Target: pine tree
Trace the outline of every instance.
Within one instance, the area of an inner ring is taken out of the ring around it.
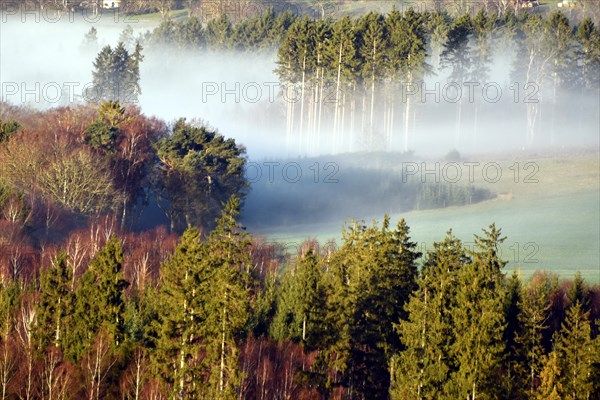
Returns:
[[[326,296],[322,274],[322,267],[317,254],[311,249],[299,258],[292,272],[286,274],[278,303],[278,308],[274,324],[274,332],[277,339],[291,339],[301,342],[310,350],[318,348],[325,329],[324,323],[326,302]]]
[[[225,139],[222,135],[206,126],[196,126],[181,119],[176,122],[171,136],[158,141],[155,145],[160,162],[156,167],[153,182],[153,188],[159,201],[159,205],[170,219],[172,230],[192,226],[213,227],[215,218],[220,214],[223,203],[233,195],[243,197],[247,184],[244,174],[245,158],[245,148],[239,145],[232,139]]]
[[[506,238],[501,236],[501,231],[492,224],[488,230],[483,230],[484,236],[475,236],[475,249],[470,252],[473,261],[461,268],[457,276],[457,290],[456,303],[452,309],[454,330],[456,338],[450,349],[451,353],[456,360],[458,368],[451,376],[451,380],[447,385],[449,393],[456,398],[468,398],[472,400],[481,397],[493,398],[498,396],[498,386],[494,384],[501,370],[504,347],[502,337],[505,324],[503,308],[506,295],[502,284],[504,276],[502,270],[506,263],[499,256],[499,247]]]
[[[116,236],[112,236],[90,263],[88,270],[82,276],[75,291],[75,307],[73,315],[69,318],[67,356],[73,360],[79,360],[94,342],[97,334],[102,327],[109,339],[114,350],[124,342],[124,309],[125,305],[123,294],[124,290],[129,284],[123,277],[122,269],[123,255],[121,242]]]
[[[207,241],[207,254],[201,262],[200,269],[208,279],[202,283],[205,287],[200,290],[204,308],[205,321],[202,330],[206,352],[205,363],[210,372],[208,394],[210,398],[219,399],[235,398],[240,379],[240,373],[238,369],[239,346],[249,322],[251,308],[250,297],[250,272],[252,265],[248,250],[250,243],[248,235],[241,229],[236,220],[239,214],[239,200],[233,196],[224,207],[221,218],[217,222],[217,227],[211,233]]]
[[[417,270],[415,261],[421,256],[416,250],[416,244],[410,241],[408,228],[404,221],[400,221],[395,231],[389,228],[389,217],[385,216],[381,229],[375,224],[369,227],[355,223],[343,232],[343,244],[331,261],[329,308],[330,312],[329,319],[335,333],[329,340],[324,355],[335,355],[335,359],[329,366],[342,374],[342,383],[350,393],[356,393],[360,398],[385,397],[389,390],[390,374],[388,367],[392,357],[402,346],[397,336],[393,334],[393,325],[406,316],[403,308],[415,286]]]
[[[518,336],[522,336],[523,328],[520,320],[522,311],[523,295],[524,292],[520,277],[515,270],[512,275],[506,282],[506,299],[504,303],[504,316],[506,323],[503,335],[503,341],[505,344],[505,355],[504,360],[506,371],[506,379],[504,385],[505,390],[504,397],[508,397],[512,399],[522,399],[523,383],[519,378],[519,366],[525,361],[522,356],[523,352],[517,340]]]
[[[549,300],[549,289],[546,285],[546,281],[539,282],[533,281],[529,283],[529,288],[525,288],[521,298],[519,321],[522,328],[521,332],[517,332],[515,340],[518,346],[519,356],[521,363],[516,365],[517,371],[517,375],[514,380],[523,387],[523,392],[532,396],[536,386],[536,382],[542,367],[542,355],[544,354],[543,339],[543,333],[548,327],[547,323],[549,316],[550,305]]]
[[[537,400],[560,400],[564,397],[560,396],[563,393],[562,386],[560,382],[561,371],[558,365],[558,358],[556,350],[551,352],[551,353],[543,357],[543,364],[544,366],[540,374],[541,383],[536,391],[536,395],[534,398]]]
[[[576,302],[568,311],[555,345],[558,356],[558,365],[562,372],[560,380],[565,398],[572,399],[589,399],[595,384],[592,379],[600,361],[600,338],[592,339],[589,317],[589,311],[584,312],[580,303]]]
[[[396,328],[402,342],[407,347],[393,359],[391,375],[392,381],[390,394],[392,399],[436,399],[455,398],[446,392],[446,384],[450,378],[450,373],[457,369],[457,362],[450,350],[456,340],[453,309],[456,307],[459,271],[470,261],[461,242],[449,231],[443,241],[434,243],[434,250],[429,253],[418,280],[418,288],[411,296],[406,308],[408,315],[407,319],[399,322]]]
[[[72,270],[68,263],[68,255],[64,252],[59,252],[56,256],[51,266],[40,271],[40,296],[37,308],[37,326],[38,346],[43,351],[49,344],[53,344],[58,347],[64,349],[63,343],[66,333],[66,322],[73,312],[74,295],[71,289],[72,277]]]
[[[471,53],[469,50],[469,43],[473,28],[471,17],[467,14],[455,19],[448,33],[448,40],[444,45],[444,49],[442,53],[442,66],[444,69],[451,68],[449,79],[452,82],[461,86],[468,80],[471,64],[472,66]],[[454,147],[458,148],[460,144],[462,127],[463,97],[461,95],[457,102],[455,137]]]
[[[173,254],[160,268],[161,284],[156,295],[156,303],[157,317],[153,327],[156,350],[151,354],[155,373],[172,387],[171,398],[189,398],[198,397],[200,389],[196,383],[202,374],[201,355],[202,326],[206,319],[203,301],[200,291],[209,283],[199,267],[207,252],[206,247],[200,240],[200,234],[197,228],[190,227],[184,232]]]

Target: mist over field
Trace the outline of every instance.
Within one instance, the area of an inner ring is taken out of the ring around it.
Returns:
[[[228,51],[175,49],[149,44],[144,50],[140,73],[141,94],[137,103],[145,113],[171,122],[178,118],[200,119],[246,146],[250,158],[313,156],[359,151],[413,151],[416,155],[442,157],[452,150],[472,155],[501,151],[531,151],[562,148],[598,147],[599,99],[593,94],[582,97],[578,91],[560,90],[560,105],[548,104],[548,98],[554,95],[549,80],[526,82],[513,76],[516,53],[513,45],[496,46],[492,52],[488,78],[484,81],[458,81],[451,76],[452,70],[439,65],[439,55],[427,58],[432,70],[421,83],[400,83],[393,130],[386,127],[384,100],[386,86],[378,88],[378,102],[375,106],[376,121],[371,134],[360,126],[360,116],[352,127],[347,121],[343,135],[332,133],[333,117],[327,114],[318,133],[300,130],[297,120],[294,132],[286,133],[286,107],[292,102],[296,114],[300,112],[301,94],[299,85],[294,85],[291,96],[286,91],[290,85],[280,82],[275,70],[277,57],[275,52]],[[1,31],[2,59],[0,63],[3,101],[13,104],[24,104],[38,109],[86,102],[82,90],[91,84],[93,63],[96,54],[105,45],[116,46],[124,29],[129,25],[133,30],[132,39],[142,39],[154,26],[131,17],[103,14],[94,23],[89,16],[77,13],[58,17],[4,15]],[[536,120],[538,134],[532,142],[527,136],[527,121],[524,117],[527,105],[546,100]],[[340,100],[353,94],[346,87],[336,93],[336,86],[330,85],[322,88],[323,108],[333,110],[337,95]],[[412,103],[411,119],[406,126],[402,109],[408,100]],[[93,26],[97,31],[98,42],[87,43],[84,36]],[[407,126],[409,138],[403,137]],[[472,116],[476,108],[476,121]]]

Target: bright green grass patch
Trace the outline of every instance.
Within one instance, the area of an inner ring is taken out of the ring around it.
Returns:
[[[489,188],[497,193],[512,192],[512,200],[494,200],[467,206],[430,210],[420,210],[391,216],[394,222],[404,217],[411,229],[412,236],[424,252],[433,248],[433,242],[442,240],[447,230],[452,228],[455,235],[469,245],[473,242],[473,234],[480,234],[482,229],[494,222],[508,238],[502,249],[502,257],[510,263],[506,266],[507,272],[517,269],[526,278],[537,270],[549,270],[564,278],[572,277],[579,270],[588,282],[600,283],[600,171],[597,153],[576,156],[570,155],[533,159],[498,160],[504,174],[501,180],[495,183],[490,183],[476,176],[475,184]],[[331,239],[340,242],[342,221],[326,221],[320,224],[292,226],[281,226],[258,230],[259,234],[266,236],[269,240],[286,242],[291,254],[304,239],[315,238],[322,244]],[[538,183],[524,183],[521,178],[515,183],[513,170],[507,169],[519,161],[519,169],[523,170],[524,162],[536,163]],[[383,215],[372,216],[381,222]]]
[[[502,258],[509,262],[506,271],[519,270],[524,277],[528,277],[537,270],[549,270],[565,278],[573,276],[579,270],[587,281],[600,283],[600,192],[585,192],[568,196],[561,196],[536,200],[524,199],[517,199],[510,201],[493,201],[467,206],[433,210],[415,211],[393,216],[393,223],[404,217],[411,229],[412,236],[424,253],[433,249],[433,242],[443,240],[447,230],[451,228],[455,236],[459,237],[468,246],[472,246],[474,234],[480,234],[482,229],[493,223],[500,227],[507,239],[502,248]],[[306,238],[315,238],[322,244],[331,239],[339,243],[341,236],[341,227],[331,223],[317,225],[290,227],[282,229],[259,232],[271,240],[286,242],[291,253]]]
[[[163,21],[163,16],[158,12],[151,13],[145,14],[135,15],[131,17],[143,23],[150,22],[158,24]],[[168,13],[170,19],[176,21],[183,20],[187,18],[189,14],[188,9],[182,9],[180,10],[173,10]]]

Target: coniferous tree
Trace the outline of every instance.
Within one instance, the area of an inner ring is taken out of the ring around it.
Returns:
[[[454,320],[454,329],[456,340],[450,350],[457,361],[458,367],[451,380],[450,391],[457,399],[466,397],[472,400],[481,397],[498,398],[498,386],[494,384],[500,374],[504,345],[502,337],[505,326],[503,307],[505,297],[502,268],[507,264],[499,256],[499,247],[506,238],[501,236],[501,230],[492,225],[484,233],[483,237],[475,236],[475,250],[472,254],[473,262],[462,268],[458,275],[458,287],[456,304],[452,311]]]
[[[450,373],[456,369],[456,360],[452,357],[451,348],[456,340],[454,325],[454,315],[452,311],[455,307],[457,296],[459,271],[470,261],[461,242],[449,230],[444,241],[434,244],[434,250],[429,253],[418,280],[418,288],[411,296],[406,308],[408,315],[407,319],[399,323],[396,328],[402,342],[406,347],[393,361],[391,375],[392,375],[391,394],[392,399],[438,399],[451,398],[445,386],[450,378]]]
[[[524,291],[521,279],[515,270],[511,277],[507,279],[506,286],[506,299],[504,303],[504,316],[506,323],[503,335],[503,341],[505,345],[504,363],[506,370],[505,380],[503,385],[505,392],[503,396],[513,399],[521,399],[523,390],[522,384],[519,380],[519,367],[524,361],[520,347],[517,338],[522,335],[523,329],[520,318],[522,311],[521,307],[523,302],[522,298]]]
[[[600,338],[592,339],[589,317],[589,311],[585,312],[577,301],[568,311],[555,345],[558,359],[558,365],[561,371],[560,382],[562,386],[564,396],[569,399],[588,399],[596,388],[593,378],[598,376],[598,371],[600,360]]]
[[[156,348],[151,357],[154,365],[154,372],[171,386],[172,398],[190,398],[197,397],[201,390],[196,383],[202,374],[201,353],[202,325],[206,320],[203,301],[200,290],[207,285],[207,278],[198,267],[206,255],[205,245],[201,242],[199,231],[192,227],[184,232],[176,249],[169,259],[160,266],[161,284],[156,294],[156,310],[157,316],[152,330]]]
[[[42,351],[50,344],[54,344],[57,347],[64,349],[63,343],[66,333],[66,322],[73,312],[74,300],[74,295],[71,288],[72,280],[72,269],[68,264],[68,255],[64,252],[59,252],[50,267],[40,271],[40,296],[37,308],[37,332],[39,347]]]
[[[153,188],[161,206],[170,220],[172,230],[185,228],[193,225],[205,227],[215,226],[213,222],[220,212],[223,203],[233,195],[243,198],[247,185],[244,175],[245,157],[245,148],[239,145],[232,139],[225,139],[222,135],[206,126],[196,126],[181,119],[176,122],[171,137],[160,139],[155,145],[159,161],[153,178]]]
[[[333,128],[334,137],[332,145],[333,151],[336,151],[336,142],[339,142],[340,129],[343,124],[341,120],[342,110],[342,104],[343,92],[350,91],[350,87],[353,87],[352,96],[356,96],[356,75],[358,63],[354,23],[347,16],[334,22],[332,28],[331,36],[327,42],[324,55],[327,68],[324,72],[328,80],[333,82],[335,86],[335,90],[333,98],[334,105]],[[350,130],[352,135],[355,116],[351,115],[351,125]]]
[[[221,218],[217,222],[217,227],[211,233],[207,241],[207,255],[201,260],[200,269],[207,278],[200,291],[205,319],[202,331],[206,353],[204,363],[209,371],[207,396],[216,399],[226,399],[235,398],[240,381],[240,373],[238,369],[239,348],[250,319],[251,305],[250,301],[251,273],[252,264],[248,251],[250,244],[248,236],[237,223],[240,205],[238,198],[232,197],[224,207]]]
[[[386,57],[385,50],[387,47],[386,39],[387,35],[382,15],[371,12],[360,19],[357,24],[358,36],[359,43],[358,47],[358,51],[361,57],[361,66],[360,73],[365,85],[365,91],[369,91],[369,117],[365,121],[366,113],[363,107],[363,132],[366,132],[365,143],[368,149],[374,150],[377,143],[383,143],[376,136],[376,131],[380,127],[375,125],[375,109],[376,89],[383,76],[385,76]]]
[[[381,229],[375,225],[368,227],[356,222],[343,232],[343,244],[330,263],[330,272],[329,318],[333,335],[324,341],[327,345],[322,356],[334,358],[329,360],[329,368],[341,374],[341,383],[349,393],[356,393],[358,398],[385,397],[389,390],[390,374],[388,366],[394,353],[400,349],[401,343],[392,332],[393,324],[405,316],[403,308],[415,286],[417,270],[415,262],[421,256],[416,250],[416,244],[410,241],[408,226],[401,220],[395,230],[389,229],[389,217],[385,216]]]
[[[460,86],[457,90],[462,90],[464,83],[468,80],[471,64],[472,66],[471,53],[469,50],[469,44],[473,29],[471,16],[466,14],[456,19],[455,19],[448,33],[448,39],[444,46],[442,54],[442,66],[444,69],[451,68],[449,79],[454,85]],[[459,147],[461,139],[463,104],[463,96],[457,93],[457,105],[455,135],[454,147]]]
[[[579,270],[575,275],[572,286],[569,289],[567,296],[571,304],[571,305],[580,304],[583,312],[590,311],[589,296],[589,290]]]
[[[79,360],[94,342],[101,328],[111,342],[111,347],[115,349],[124,342],[124,290],[129,284],[123,277],[122,267],[123,261],[123,255],[121,241],[113,235],[91,261],[88,269],[79,280],[75,293],[75,307],[67,328],[68,336],[67,356],[73,360]]]
[[[121,139],[119,130],[119,126],[124,119],[125,109],[118,101],[108,101],[101,104],[98,111],[98,119],[88,126],[85,133],[85,140],[93,149],[101,153],[109,156],[114,155],[117,150],[118,145]]]
[[[130,54],[123,43],[119,41],[119,44],[113,49],[108,45],[103,48],[97,56],[93,64],[94,68],[92,75],[92,80],[93,86],[84,93],[85,98],[90,101],[98,102],[112,100],[117,100],[124,103],[132,103],[136,102],[141,91],[139,84],[139,64],[143,61],[142,53],[142,47],[138,42],[135,47],[134,53]]]
[[[497,16],[494,14],[489,14],[484,10],[480,10],[472,20],[474,46],[472,50],[472,56],[473,66],[470,74],[472,82],[476,82],[481,88],[487,84],[490,77],[490,66],[492,59],[493,36],[497,21]],[[479,120],[480,96],[476,96],[473,100],[474,105],[473,116],[473,148],[476,148],[479,128]]]
[[[532,397],[535,390],[538,377],[542,367],[542,357],[544,353],[543,338],[543,333],[548,327],[548,321],[550,309],[549,296],[549,289],[546,280],[530,282],[529,287],[525,287],[521,299],[519,321],[522,328],[517,334],[515,339],[517,346],[521,363],[516,365],[517,371],[517,375],[515,379],[516,384],[522,386],[523,393],[527,393]]]
[[[275,339],[284,339],[288,338],[302,343],[309,349],[318,348],[325,329],[324,322],[326,308],[326,296],[323,279],[322,267],[317,254],[311,248],[297,260],[295,267],[290,273],[286,274],[282,288],[273,327]]]
[[[0,116],[0,144],[9,140],[12,135],[21,129],[21,125],[15,121],[3,121]]]
[[[580,64],[582,79],[582,86],[589,90],[597,90],[600,86],[600,79],[596,72],[600,67],[600,33],[592,20],[588,17],[580,24],[577,30],[576,37],[578,43],[580,47],[579,52]]]
[[[556,127],[556,117],[561,111],[557,108],[561,89],[570,85],[569,80],[576,81],[576,77],[572,75],[577,71],[577,67],[573,62],[576,58],[573,53],[574,48],[572,28],[568,18],[560,12],[555,12],[550,17],[545,20],[545,30],[544,34],[545,48],[545,55],[548,61],[548,70],[552,91],[549,97],[551,99],[550,132],[550,141],[551,145],[555,145]]]
[[[214,49],[227,49],[230,44],[230,40],[232,32],[232,25],[229,19],[224,12],[220,17],[209,21],[206,26],[205,35],[207,46]]]
[[[411,7],[402,16],[398,11],[394,10],[388,14],[386,21],[388,36],[388,41],[386,61],[386,70],[392,84],[391,88],[395,88],[399,79],[405,91],[413,90],[412,86],[421,82],[429,67],[425,61],[427,56],[426,47],[426,35],[423,15],[417,12]],[[401,101],[405,103],[404,116],[404,141],[403,150],[408,152],[409,144],[409,131],[411,116],[414,112],[411,106],[413,99],[409,96],[404,96]],[[387,128],[388,143],[392,141],[393,122],[397,91],[393,90]]]
[[[564,397],[561,396],[562,392],[562,385],[560,381],[561,372],[558,363],[557,351],[552,351],[551,353],[543,357],[543,364],[544,366],[540,374],[540,384],[536,391],[536,395],[533,398],[537,400],[560,400]]]

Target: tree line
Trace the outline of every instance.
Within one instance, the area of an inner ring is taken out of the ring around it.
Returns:
[[[392,147],[408,151],[417,137],[418,125],[445,114],[454,120],[453,139],[455,147],[475,146],[491,135],[500,134],[484,124],[487,117],[499,112],[508,114],[524,133],[518,139],[526,146],[537,144],[555,145],[560,137],[560,129],[568,122],[574,108],[583,113],[594,113],[590,105],[600,89],[600,34],[591,17],[575,22],[559,11],[543,15],[509,9],[502,14],[480,10],[473,14],[451,14],[446,11],[417,11],[410,8],[402,12],[395,9],[386,14],[371,12],[359,17],[313,19],[267,9],[260,15],[233,21],[225,13],[204,23],[194,16],[178,21],[167,19],[156,28],[134,39],[132,30],[124,31],[121,41],[132,43],[137,39],[150,51],[154,49],[175,56],[181,51],[231,51],[276,53],[276,72],[279,77],[287,142],[304,152],[325,147],[335,151],[363,148],[374,150]],[[502,59],[510,64],[510,72],[500,77],[492,71],[494,62]],[[436,81],[458,88],[459,92],[436,90]],[[485,100],[490,90],[503,92],[495,101]],[[474,82],[476,86],[474,100],[468,94]],[[437,91],[436,101],[425,90]],[[581,130],[591,128],[580,124]]]
[[[350,221],[344,226],[341,244],[306,241],[296,255],[285,255],[276,245],[247,234],[238,222],[239,202],[234,196],[225,205],[213,231],[188,228],[179,238],[160,229],[138,234],[122,231],[113,219],[97,222],[71,236],[67,242],[48,248],[31,273],[7,274],[4,265],[0,287],[0,392],[3,398],[165,399],[170,398],[416,399],[495,398],[534,399],[598,399],[600,348],[598,341],[599,289],[588,285],[580,276],[562,281],[550,273],[536,273],[526,282],[515,273],[508,277],[498,249],[505,238],[494,224],[475,236],[475,246],[468,248],[450,232],[426,254],[420,254],[404,219],[392,226],[389,218],[367,225],[362,221]]]
[[[574,27],[566,16],[559,12],[546,16],[525,13],[519,16],[510,12],[500,15],[480,11],[474,15],[450,16],[443,12],[417,12],[409,8],[405,13],[394,10],[385,15],[370,13],[354,20],[347,17],[337,20],[298,19],[291,26],[278,51],[277,72],[288,93],[286,99],[299,97],[299,101],[288,101],[286,112],[288,138],[300,136],[306,148],[319,148],[326,135],[333,135],[333,149],[344,149],[358,141],[363,142],[367,148],[388,148],[395,145],[407,152],[418,132],[416,125],[445,111],[435,100],[422,100],[426,89],[432,90],[434,78],[459,87],[458,96],[442,95],[455,122],[453,132],[455,149],[481,140],[486,128],[482,122],[492,106],[496,112],[503,108],[522,125],[525,136],[521,139],[525,146],[537,143],[555,144],[561,124],[569,117],[565,111],[576,106],[582,107],[596,96],[600,87],[598,77],[600,66],[600,36],[597,28],[589,17]],[[493,84],[505,93],[514,93],[499,104],[494,101],[484,101],[481,95],[468,99],[466,86],[472,82],[478,86],[478,94],[486,84]],[[493,61],[503,58],[512,63],[510,78],[518,87],[496,83],[498,77],[492,74]],[[531,86],[536,88],[536,97],[530,101],[523,99],[522,93]],[[549,123],[541,125],[541,113],[551,115]],[[578,90],[579,97],[569,95]]]

